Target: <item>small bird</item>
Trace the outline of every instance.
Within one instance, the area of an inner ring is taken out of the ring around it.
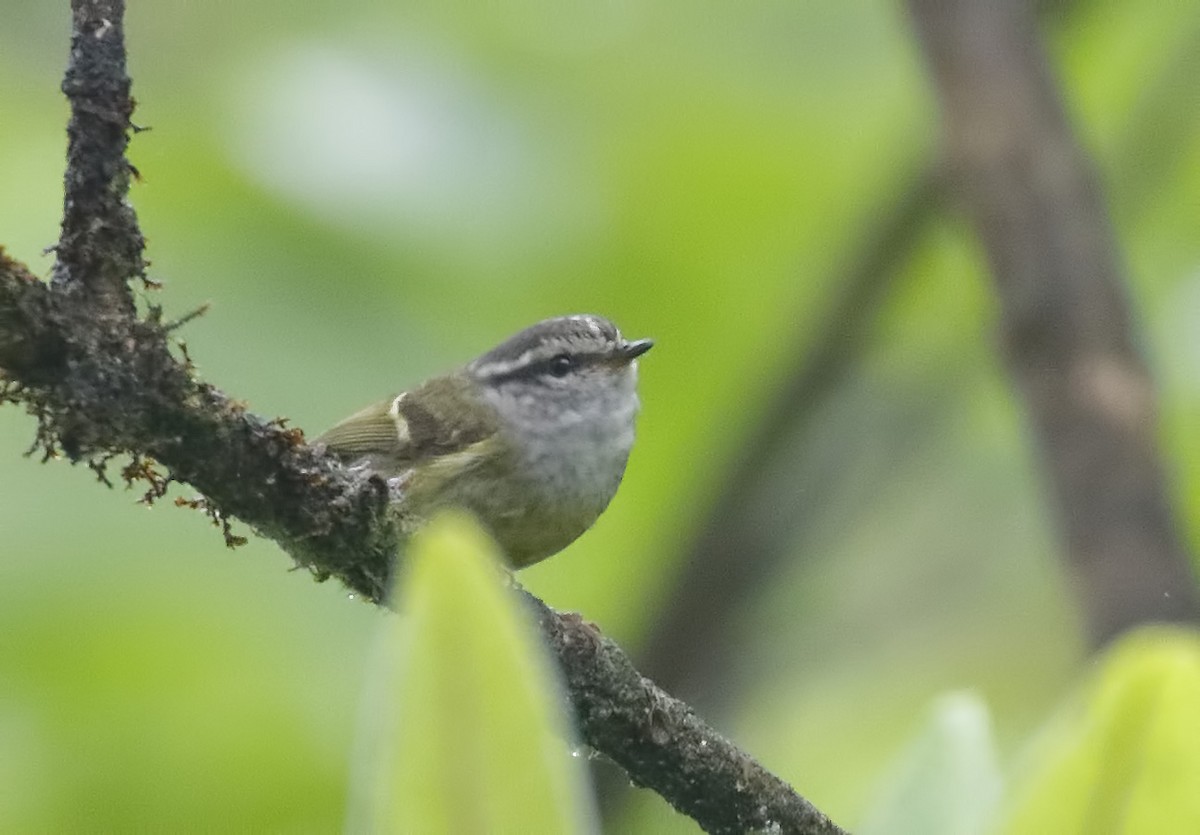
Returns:
[[[352,467],[372,471],[389,480],[402,533],[409,536],[441,508],[456,507],[470,511],[493,535],[513,568],[523,568],[559,552],[586,531],[610,503],[622,479],[635,435],[637,358],[653,347],[650,339],[627,341],[610,321],[598,315],[574,315],[547,319],[525,329],[463,367],[373,405],[336,424],[314,441]]]

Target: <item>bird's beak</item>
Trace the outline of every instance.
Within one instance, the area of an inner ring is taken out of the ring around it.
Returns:
[[[626,361],[630,361],[642,355],[652,348],[654,344],[653,340],[649,339],[642,339],[633,341],[625,342],[618,350],[618,356]]]

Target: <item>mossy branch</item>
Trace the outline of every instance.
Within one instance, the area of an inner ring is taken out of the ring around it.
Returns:
[[[197,377],[185,353],[171,341],[175,323],[165,322],[157,306],[139,314],[132,286],[146,285],[143,237],[126,195],[134,173],[125,158],[134,106],[125,67],[122,0],[72,0],[74,20],[70,60],[63,87],[71,105],[64,216],[52,282],[47,285],[0,251],[0,402],[23,404],[38,420],[34,449],[87,464],[106,483],[108,463],[116,456],[130,457],[120,476],[127,483],[144,483],[146,502],[161,497],[170,481],[186,482],[205,494],[199,505],[224,527],[228,544],[238,543],[226,522],[235,517],[276,542],[319,579],[334,577],[366,600],[382,604],[399,539],[387,515],[388,491],[380,479],[350,472],[305,443],[303,433],[280,420],[263,420]],[[633,781],[654,790],[708,831],[734,833],[767,829],[788,833],[836,833],[842,831],[782,781],[703,723],[692,710],[639,675],[623,652],[579,617],[557,613],[530,596],[546,639],[558,657],[583,739],[626,770]]]

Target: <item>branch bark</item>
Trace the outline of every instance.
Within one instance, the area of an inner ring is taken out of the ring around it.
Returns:
[[[61,89],[72,105],[69,127],[64,209],[53,284],[61,292],[84,292],[93,297],[92,313],[125,318],[133,314],[133,300],[125,283],[132,277],[144,276],[143,242],[132,207],[126,202],[131,170],[124,156],[134,103],[130,95],[131,82],[126,72],[121,0],[72,0],[73,22],[71,56]]]
[[[235,516],[276,542],[320,579],[334,577],[373,603],[382,604],[399,539],[387,516],[387,487],[377,478],[355,475],[303,443],[303,433],[254,416],[212,386],[197,380],[186,357],[172,354],[171,329],[156,306],[139,316],[129,282],[144,281],[143,240],[127,196],[131,170],[124,157],[133,106],[125,63],[122,0],[73,0],[72,50],[64,87],[71,104],[64,218],[52,284],[41,284],[25,267],[0,253],[0,402],[22,402],[38,419],[37,447],[89,463],[105,481],[108,461],[123,453],[133,460],[120,474],[127,483],[144,482],[149,499],[162,497],[170,481],[188,482],[205,494],[204,508],[220,522]],[[766,829],[786,833],[838,833],[842,831],[796,792],[702,722],[692,710],[639,675],[623,652],[576,616],[557,614],[529,595],[549,645],[558,657],[583,740],[624,768],[634,782],[654,790],[710,832],[733,833]]]
[[[1070,564],[1078,583],[1089,634],[1097,645],[1129,628],[1146,621],[1200,621],[1200,598],[1190,560],[1173,519],[1156,444],[1156,406],[1152,382],[1136,346],[1115,240],[1095,171],[1073,135],[1038,36],[1032,6],[1024,0],[908,0],[941,103],[946,153],[955,184],[985,247],[1001,308],[1001,338],[1005,361],[1023,399],[1040,446]]]

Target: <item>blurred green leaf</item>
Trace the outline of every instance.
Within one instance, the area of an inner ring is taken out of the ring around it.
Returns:
[[[862,826],[855,830],[863,835],[967,835],[984,831],[993,818],[1001,796],[1002,780],[993,741],[989,712],[983,701],[973,693],[960,692],[943,695],[935,702],[926,725],[913,739],[893,764]]]
[[[674,3],[569,5],[266,2],[233,4],[165,0],[129,7],[127,39],[140,125],[130,156],[144,178],[132,189],[166,312],[173,317],[211,300],[213,311],[181,332],[204,377],[264,416],[285,415],[313,434],[359,406],[451,368],[540,317],[591,309],[660,344],[642,367],[640,435],[622,489],[595,528],[561,555],[523,572],[522,581],[558,607],[578,610],[633,650],[674,593],[689,543],[742,444],[828,317],[846,265],[869,253],[895,194],[933,157],[938,118],[903,6],[879,0],[693,5]],[[1034,450],[990,334],[996,315],[982,256],[965,220],[948,214],[930,223],[905,260],[859,362],[796,430],[794,454],[772,465],[803,488],[794,502],[775,492],[762,513],[805,513],[791,557],[724,624],[738,664],[711,664],[709,688],[740,694],[725,714],[707,713],[839,820],[860,820],[880,774],[934,694],[968,684],[985,697],[1002,750],[1025,738],[1070,683],[1084,648]],[[0,832],[145,831],[334,831],[343,818],[366,643],[382,616],[332,583],[315,585],[266,539],[228,554],[198,514],[140,507],[131,493],[100,491],[80,469],[22,458],[35,424],[18,409],[0,409]],[[1161,391],[1163,454],[1194,554],[1200,547],[1200,237],[1193,232],[1200,184],[1199,3],[1085,3],[1051,8],[1053,56],[1068,107],[1103,176],[1144,344]],[[0,244],[45,276],[61,213],[69,5],[0,0],[0,108],[15,128],[0,131]],[[296,196],[297,185],[322,173],[298,168],[283,182],[244,150],[274,136],[279,160],[292,159],[313,140],[266,118],[291,102],[293,119],[316,113],[329,156],[300,162],[336,176],[348,164],[399,165],[451,153],[456,164],[410,171],[440,178],[422,218],[404,210],[385,178],[358,180],[360,200],[317,206]],[[655,795],[644,791],[613,832],[696,831]],[[267,100],[279,56],[308,56],[313,95]],[[341,101],[324,98],[342,61],[389,87],[350,118],[342,109],[370,92],[348,83]],[[447,212],[439,201],[496,187],[508,188],[504,234],[481,235],[495,201]],[[494,127],[487,159],[478,159],[477,132],[435,133],[463,111]],[[430,97],[412,119],[408,90]],[[380,157],[352,156],[373,141]]]
[[[390,697],[376,718],[384,729],[377,768],[369,787],[374,815],[372,831],[439,833],[490,832],[584,833],[594,831],[581,768],[572,755],[560,693],[534,628],[505,586],[495,548],[474,522],[462,515],[447,515],[435,520],[410,547],[411,570],[401,577],[398,600],[401,616],[390,620],[384,659],[390,670]]]
[[[1017,793],[1018,801],[1002,832],[1024,835],[1028,833],[1123,833],[1127,835],[1164,835],[1200,832],[1200,635],[1191,630],[1157,627],[1135,632],[1111,650],[1084,691],[1055,717],[1037,743]]]

